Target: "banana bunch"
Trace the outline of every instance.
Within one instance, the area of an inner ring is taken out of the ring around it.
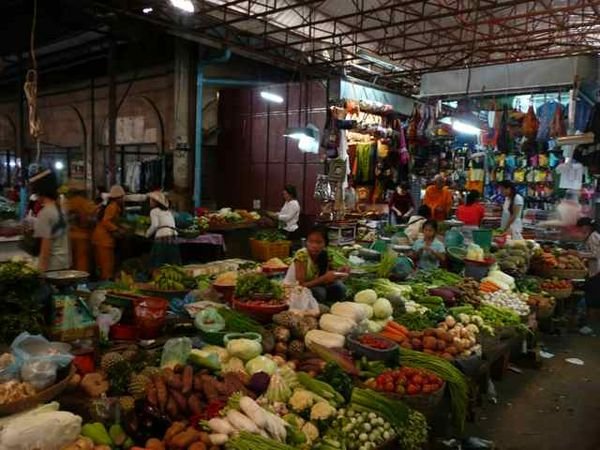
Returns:
[[[186,272],[179,267],[171,265],[163,265],[158,271],[154,279],[154,283],[156,287],[162,290],[185,290],[189,285],[190,278]]]

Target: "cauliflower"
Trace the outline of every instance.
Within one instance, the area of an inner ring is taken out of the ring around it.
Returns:
[[[479,333],[479,329],[476,324],[471,323],[466,326],[466,330],[467,330],[471,333],[475,334]]]
[[[303,411],[311,407],[314,402],[314,398],[311,392],[303,389],[296,389],[293,393],[289,400],[289,404],[294,411],[299,412]]]
[[[306,435],[307,439],[311,442],[313,442],[319,438],[319,433],[318,429],[314,424],[310,422],[306,422],[302,428],[302,432]]]
[[[458,317],[459,321],[464,324],[468,324],[471,322],[470,317],[466,314],[462,313],[458,315]]]
[[[319,402],[314,405],[311,410],[310,417],[311,420],[324,420],[328,419],[335,414],[336,410],[327,402]]]

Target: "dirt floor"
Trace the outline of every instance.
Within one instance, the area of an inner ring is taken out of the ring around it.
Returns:
[[[590,325],[595,331],[596,336],[583,336],[573,333],[558,335],[542,335],[543,348],[556,356],[550,359],[544,359],[540,370],[522,367],[523,373],[519,374],[508,371],[502,380],[495,383],[499,402],[495,405],[485,401],[476,418],[476,423],[468,426],[468,435],[489,439],[495,443],[495,450],[600,450],[600,320]],[[584,363],[583,367],[565,362],[566,358],[580,358]]]

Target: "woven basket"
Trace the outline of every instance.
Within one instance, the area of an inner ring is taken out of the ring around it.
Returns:
[[[560,269],[554,268],[549,271],[549,276],[564,279],[584,279],[588,273],[586,269]]]
[[[569,298],[572,294],[573,290],[572,286],[571,288],[559,290],[545,290],[548,294],[558,300],[565,299]]]
[[[423,414],[426,418],[431,419],[435,414],[439,406],[443,399],[446,386],[444,381],[441,388],[434,392],[429,394],[407,395],[401,395],[390,392],[380,392],[393,399],[402,401],[410,407]]]
[[[77,372],[75,367],[72,363],[69,368],[59,372],[59,377],[61,372],[63,373],[63,377],[60,381],[32,396],[23,399],[16,402],[0,405],[0,416],[8,416],[34,407],[40,404],[46,403],[52,400],[62,393],[66,388],[71,378]]]
[[[285,259],[285,258],[289,257],[290,252],[291,242],[286,240],[284,241],[276,241],[274,242],[258,240],[251,238],[250,241],[250,245],[252,257],[256,260],[263,262],[273,258]]]

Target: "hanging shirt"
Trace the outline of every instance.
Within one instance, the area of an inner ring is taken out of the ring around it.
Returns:
[[[561,164],[555,169],[560,175],[560,181],[559,188],[564,189],[580,190],[582,185],[583,171],[583,165],[577,162],[573,163]]]
[[[146,233],[146,237],[163,238],[172,237],[176,237],[177,233],[175,225],[175,220],[171,211],[158,208],[153,208],[150,212],[150,216],[151,224]]]
[[[291,232],[295,232],[298,228],[298,224],[300,212],[300,206],[297,200],[293,199],[285,203],[282,208],[278,215],[278,220],[282,223],[282,227],[284,231]]]
[[[513,222],[510,227],[508,231],[509,231],[513,240],[522,240],[522,231],[523,227],[522,222],[522,218],[524,203],[524,198],[520,195],[516,193],[514,200],[514,208],[521,207],[521,210],[519,215]],[[510,206],[510,198],[506,198],[504,202],[503,207],[501,221],[501,228],[505,229],[511,217]]]

